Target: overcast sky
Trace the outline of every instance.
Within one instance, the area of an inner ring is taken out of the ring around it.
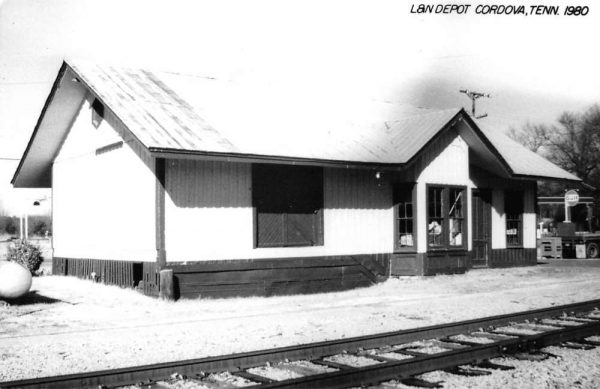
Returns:
[[[479,122],[501,131],[530,122],[552,123],[563,110],[579,111],[600,100],[600,59],[596,42],[600,32],[600,5],[590,4],[590,13],[584,17],[548,16],[435,15],[410,14],[410,1],[241,1],[11,0],[0,1],[0,157],[18,158],[22,154],[63,58],[70,57],[163,70],[174,70],[239,80],[249,79],[300,85],[310,81],[314,85],[355,94],[366,98],[437,108],[469,107],[470,101],[457,90],[464,88],[490,93],[493,98],[480,100],[479,111],[490,115]]]

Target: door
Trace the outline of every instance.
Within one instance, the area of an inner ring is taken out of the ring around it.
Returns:
[[[472,189],[472,245],[471,260],[472,266],[477,267],[488,266],[491,247],[491,191],[488,189]]]

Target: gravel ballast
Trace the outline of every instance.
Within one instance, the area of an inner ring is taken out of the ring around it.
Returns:
[[[94,283],[69,277],[48,276],[35,278],[31,294],[17,304],[7,305],[0,304],[0,381],[98,370],[248,351],[411,328],[508,313],[598,298],[600,294],[600,264],[594,261],[563,260],[533,267],[474,270],[462,275],[427,277],[407,277],[392,279],[372,287],[336,293],[262,298],[242,298],[169,302],[144,296],[134,291]]]

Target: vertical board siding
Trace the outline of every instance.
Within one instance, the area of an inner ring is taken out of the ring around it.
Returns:
[[[253,244],[253,213],[251,199],[251,165],[243,163],[232,163],[212,161],[176,160],[166,160],[165,227],[167,261],[189,261],[211,259],[244,258],[244,254],[252,250]]]
[[[148,262],[144,262],[142,271],[143,291],[144,295],[154,296],[158,296],[159,292],[159,266],[155,263]]]
[[[134,140],[121,138],[116,131],[117,124],[108,113],[97,129],[92,125],[90,105],[88,100],[82,107],[69,132],[53,165],[53,240],[54,254],[59,257],[88,258],[120,260],[152,261],[156,259],[154,220],[154,188],[155,182],[149,154]],[[100,153],[95,151],[109,144],[114,144],[117,139],[125,142],[122,146]]]
[[[379,180],[375,176],[375,172],[367,170],[337,169],[325,169],[324,204],[324,224],[325,254],[354,254],[384,252],[393,252],[393,211],[392,188],[384,174]]]
[[[466,185],[470,182],[469,173],[469,163],[468,146],[464,139],[454,131],[448,131],[438,138],[433,143],[423,150],[415,167],[417,174],[417,181],[425,183],[455,185]]]
[[[168,160],[166,178],[166,239],[167,261],[196,261],[236,259],[277,258],[303,256],[344,255],[393,251],[392,194],[389,178],[376,179],[374,171],[351,169],[324,169],[324,209],[323,213],[324,241],[323,246],[274,248],[254,248],[253,235],[252,182],[251,164],[212,161]]]
[[[491,244],[493,249],[506,249],[506,221],[504,209],[504,188],[494,188],[492,191],[492,240]]]
[[[532,266],[537,264],[537,248],[508,248],[506,249],[493,249],[491,253],[490,263],[490,267],[501,267],[524,266]]]
[[[67,259],[65,258],[55,257],[55,255],[52,259],[52,275],[66,275],[67,273]]]
[[[69,275],[84,279],[101,282],[106,284],[127,287],[134,287],[141,279],[137,279],[137,274],[134,268],[142,264],[131,261],[120,261],[91,259],[71,258],[53,257],[53,274]],[[95,273],[96,279],[92,279],[92,273]]]
[[[424,150],[413,168],[415,177],[417,177],[417,210],[415,227],[422,231],[426,231],[427,225],[426,217],[427,203],[426,185],[430,184],[467,186],[467,198],[466,204],[470,205],[470,190],[472,186],[472,182],[469,176],[469,151],[467,143],[454,131],[447,131]],[[427,251],[427,233],[417,234],[417,251],[423,253]],[[468,205],[464,217],[466,221],[467,237],[471,237],[470,211]],[[467,246],[470,247],[470,241]]]
[[[536,202],[536,188],[534,184],[528,185],[524,192],[524,203],[523,226],[523,248],[537,248],[537,236],[536,231],[537,227]]]
[[[485,188],[493,188],[492,193],[492,249],[506,249],[506,223],[504,198],[506,190],[514,190],[523,191],[524,196],[523,231],[523,247],[528,249],[535,248],[537,244],[536,235],[536,208],[537,186],[536,182],[532,180],[513,180],[499,177],[489,174],[482,170],[476,168],[472,170],[475,183],[478,187]]]

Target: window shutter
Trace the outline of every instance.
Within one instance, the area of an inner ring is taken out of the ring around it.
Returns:
[[[257,247],[322,245],[322,241],[323,172],[321,168],[298,166],[264,165],[253,165],[253,203],[256,208],[256,227]]]

